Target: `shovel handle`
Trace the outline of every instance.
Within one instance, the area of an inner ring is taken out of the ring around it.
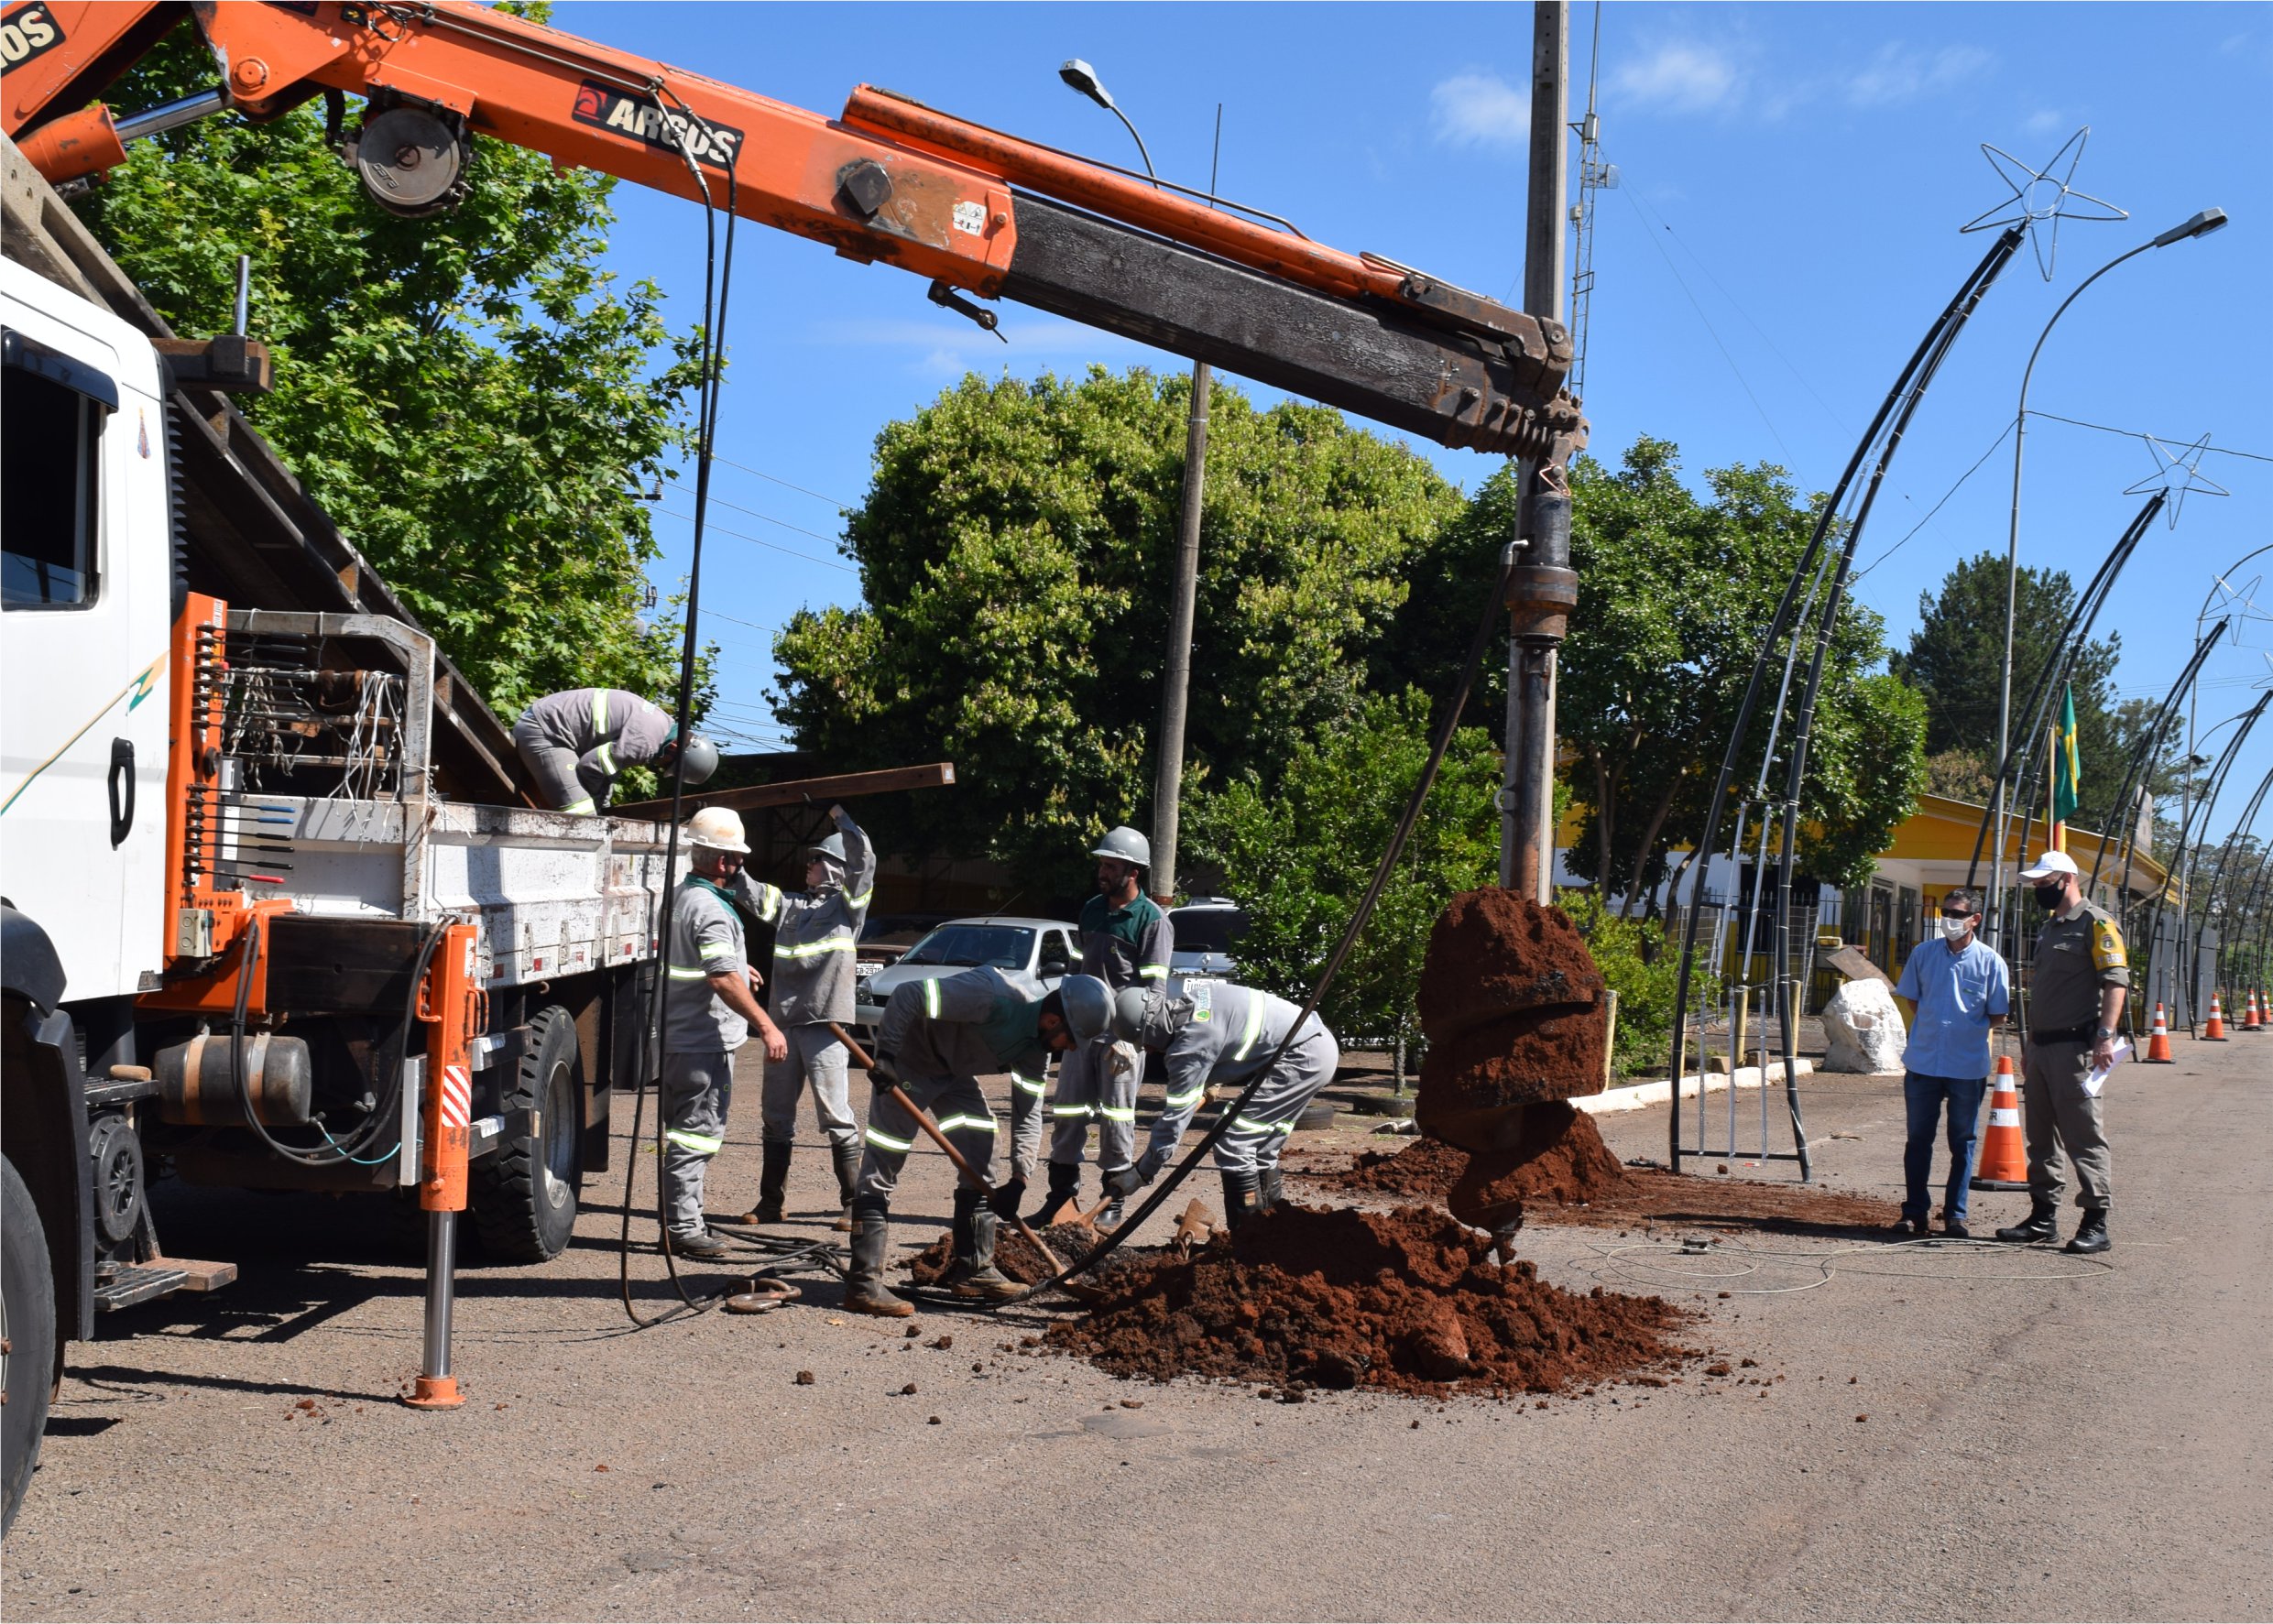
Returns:
[[[886,1084],[890,1095],[913,1118],[922,1131],[940,1147],[962,1177],[986,1194],[992,1194],[995,1186],[972,1166],[964,1155],[941,1130],[929,1114],[917,1106],[897,1083]],[[829,1029],[846,1046],[854,1063],[873,1074],[874,1061],[841,1025],[830,1021]],[[1012,1217],[1019,1230],[1041,1251],[1054,1272],[1063,1272],[1064,1266],[1047,1244],[1020,1217]]]

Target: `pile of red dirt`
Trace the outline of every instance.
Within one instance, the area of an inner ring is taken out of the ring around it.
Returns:
[[[1456,896],[1432,929],[1418,993],[1418,1009],[1429,1043],[1420,1073],[1415,1114],[1425,1132],[1470,1151],[1514,1150],[1524,1132],[1515,1107],[1600,1092],[1605,1084],[1607,1027],[1603,979],[1578,930],[1562,911],[1495,887]]]
[[[1506,1394],[1547,1392],[1673,1366],[1692,1354],[1668,1338],[1691,1317],[1660,1299],[1608,1292],[1572,1293],[1539,1281],[1531,1262],[1496,1262],[1492,1243],[1438,1213],[1410,1206],[1384,1214],[1282,1204],[1182,1259],[1172,1253],[1142,1254],[1109,1281],[1108,1293],[1087,1316],[1045,1332],[1045,1342],[1119,1375],[1165,1380],[1183,1374],[1274,1384],[1295,1397],[1310,1388],[1365,1388],[1426,1394],[1462,1390]]]
[[[1354,1193],[1387,1193],[1424,1198],[1445,1204],[1464,1221],[1496,1233],[1520,1225],[1526,1204],[1586,1204],[1615,1199],[1626,1182],[1625,1169],[1603,1143],[1591,1117],[1565,1102],[1546,1102],[1524,1108],[1524,1137],[1514,1150],[1474,1154],[1424,1138],[1397,1152],[1363,1155],[1346,1172],[1325,1179],[1332,1187]]]

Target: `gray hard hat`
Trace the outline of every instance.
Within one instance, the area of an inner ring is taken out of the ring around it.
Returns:
[[[1067,1030],[1077,1043],[1085,1044],[1104,1034],[1112,1017],[1112,994],[1105,982],[1094,976],[1076,974],[1064,976],[1057,990],[1062,1001]]]
[[[716,744],[699,734],[689,734],[679,752],[683,761],[683,781],[688,784],[701,784],[714,776],[719,765],[720,754]]]
[[[1097,857],[1116,859],[1148,870],[1152,865],[1149,841],[1146,836],[1131,827],[1122,824],[1109,831],[1090,855]]]
[[[1189,997],[1171,997],[1163,986],[1132,986],[1120,989],[1114,997],[1113,1025],[1116,1037],[1146,1049],[1162,1049],[1187,1021],[1195,1005]]]
[[[815,855],[830,860],[841,866],[847,863],[847,852],[842,834],[832,834],[824,840],[812,845],[809,849]]]

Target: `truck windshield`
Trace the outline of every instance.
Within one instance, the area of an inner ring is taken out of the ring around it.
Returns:
[[[1034,932],[1030,929],[1008,926],[965,924],[944,925],[924,937],[903,959],[903,964],[920,965],[986,966],[1007,969],[1024,969],[1030,963]]]
[[[1177,909],[1169,915],[1176,951],[1230,954],[1233,942],[1246,933],[1249,922],[1244,912],[1234,909]]]

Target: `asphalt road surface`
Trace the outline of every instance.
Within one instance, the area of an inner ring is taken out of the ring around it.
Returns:
[[[65,1381],[36,1482],[0,1564],[0,1605],[11,1619],[557,1618],[1089,1619],[1931,1617],[2257,1619],[2273,1609],[2268,1165],[2273,1165],[2273,1036],[2183,1045],[2178,1066],[2129,1069],[2110,1093],[2117,1192],[2112,1255],[1718,1234],[1703,1256],[1635,1248],[1640,1235],[1534,1223],[1521,1245],[1562,1283],[1663,1292],[1706,1316],[1689,1338],[1734,1368],[1660,1390],[1611,1386],[1533,1405],[1331,1393],[1289,1406],[1234,1386],[1126,1383],[1064,1357],[1017,1349],[1046,1316],[928,1309],[906,1326],[837,1314],[836,1282],[814,1279],[804,1302],[752,1318],[713,1315],[631,1335],[615,1296],[620,1173],[594,1179],[574,1248],[550,1267],[464,1269],[455,1357],[472,1401],[454,1413],[415,1413],[395,1401],[419,1358],[420,1276],[356,1203],[164,1189],[160,1229],[174,1254],[240,1260],[235,1287],[107,1317]],[[1896,1079],[1811,1079],[1805,1104],[1822,1176],[1834,1187],[1897,1194],[1902,1113]],[[753,1090],[713,1182],[714,1210],[747,1207],[757,1175]],[[912,1164],[898,1240],[934,1239],[950,1187],[942,1159]],[[802,1233],[823,1233],[826,1157],[800,1154],[790,1202]],[[1663,1109],[1603,1119],[1621,1155],[1663,1155]],[[1981,1195],[1975,1233],[2018,1215],[2025,1197]],[[633,1257],[644,1307],[661,1306],[660,1259]],[[1359,1147],[1354,1128],[1309,1137]]]

